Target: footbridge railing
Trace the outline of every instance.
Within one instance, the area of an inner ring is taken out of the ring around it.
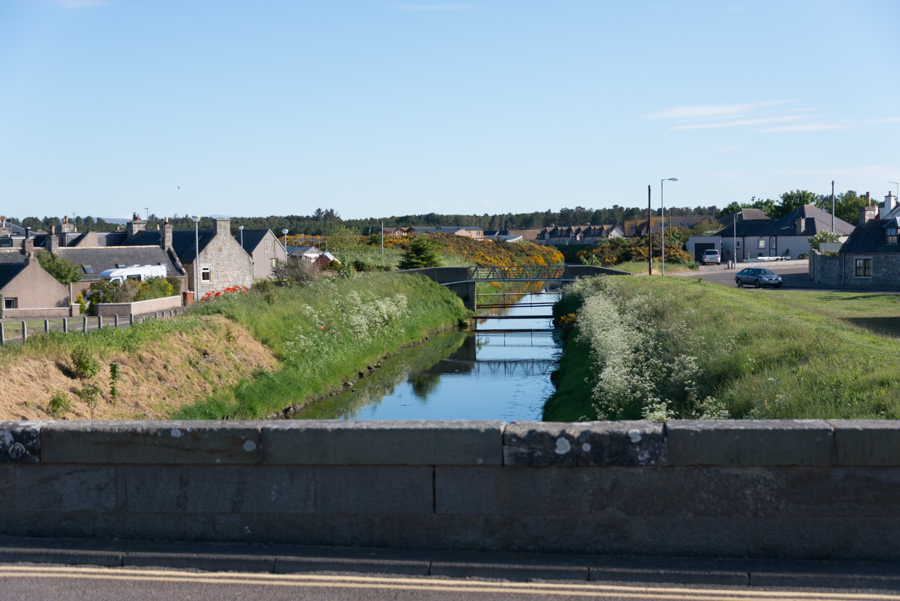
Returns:
[[[538,266],[478,266],[469,268],[469,280],[478,282],[519,281],[540,281],[563,280],[567,279],[567,269],[566,265],[558,266]]]

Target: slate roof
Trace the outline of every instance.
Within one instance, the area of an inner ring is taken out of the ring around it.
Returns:
[[[172,247],[182,263],[191,263],[195,260],[197,243],[195,239],[195,230],[188,229],[186,230],[173,230]],[[146,246],[154,246],[159,248],[160,240],[160,232],[155,230],[138,232],[132,238],[123,241],[123,247]],[[201,253],[215,235],[215,230],[202,228],[199,232],[199,249]]]
[[[289,256],[301,256],[305,254],[312,249],[322,255],[321,251],[317,247],[313,246],[288,246],[287,252]]]
[[[89,266],[94,273],[87,273],[83,267],[82,272],[84,280],[99,280],[99,273],[105,270],[134,265],[165,265],[169,275],[179,277],[185,274],[177,268],[170,254],[158,247],[137,247],[121,246],[116,247],[81,248],[77,247],[59,248],[59,255],[68,260],[74,265]]]
[[[245,251],[252,254],[270,231],[269,229],[254,229],[256,230],[243,229],[243,247]],[[234,238],[239,244],[241,241],[241,235],[240,232]]]
[[[857,227],[840,249],[840,254],[865,253],[900,253],[900,245],[896,244],[887,245],[886,240],[886,228],[890,226],[897,227],[897,219],[873,219]]]
[[[4,288],[7,285],[24,270],[26,266],[24,263],[0,263],[0,289]]]
[[[801,237],[807,238],[824,231],[831,231],[831,214],[812,205],[806,205],[778,219],[774,220],[768,218],[762,219],[745,219],[737,223],[736,237],[799,236],[796,232],[796,220],[800,218],[805,220],[805,226]],[[853,232],[854,226],[838,218],[834,218],[835,232],[841,235],[848,235]],[[734,225],[730,224],[716,235],[726,238],[735,236]]]

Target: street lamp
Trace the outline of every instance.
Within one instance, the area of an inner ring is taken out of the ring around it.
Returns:
[[[661,271],[663,276],[665,276],[665,213],[664,208],[663,185],[664,181],[678,181],[678,178],[670,178],[666,179],[661,179],[661,211],[662,215],[661,234],[661,241],[662,269]]]
[[[239,225],[240,237],[240,244],[242,248],[243,249],[244,249],[243,238],[243,233],[244,227],[243,225]]]
[[[192,218],[195,223],[195,259],[194,264],[195,286],[195,302],[199,300],[199,226],[200,216],[193,216]]]
[[[287,254],[287,249],[286,236],[289,230],[287,229],[282,229],[282,231],[284,238],[284,247]]]
[[[900,197],[900,182],[892,181],[891,182],[887,182],[889,183],[896,184],[898,187],[898,192],[897,196]]]

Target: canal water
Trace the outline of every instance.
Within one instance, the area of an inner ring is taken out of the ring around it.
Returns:
[[[513,308],[488,310],[493,314],[509,316],[514,318],[478,318],[476,332],[454,331],[440,334],[419,345],[402,351],[383,361],[371,375],[356,382],[352,389],[314,403],[293,416],[298,419],[411,420],[471,419],[524,420],[541,420],[543,403],[555,391],[549,375],[556,369],[561,352],[560,341],[552,326],[551,307],[546,305],[558,299],[556,294],[528,294],[519,298]]]

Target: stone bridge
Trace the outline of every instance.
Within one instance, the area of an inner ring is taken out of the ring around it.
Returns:
[[[401,271],[397,273],[419,273],[450,289],[460,297],[468,308],[473,311],[477,309],[476,282],[559,282],[563,283],[586,277],[601,275],[632,275],[628,272],[589,265],[561,265],[559,266],[487,266],[465,267],[433,267]]]

